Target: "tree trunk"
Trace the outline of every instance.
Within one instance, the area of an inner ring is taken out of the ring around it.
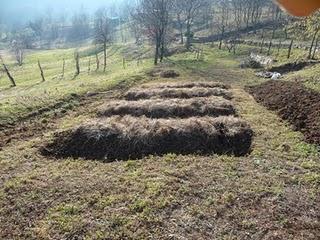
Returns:
[[[273,28],[272,35],[272,41],[275,37],[275,34],[276,30],[274,26]]]
[[[264,36],[263,36],[261,44],[260,53],[264,52],[263,51],[264,43]]]
[[[177,15],[178,25],[179,23],[180,38],[180,44],[182,44],[183,46],[184,42],[183,27],[183,24],[181,20],[181,15],[179,12]]]
[[[318,31],[316,31],[313,36],[312,42],[310,47],[309,50],[308,59],[311,59],[312,55],[312,52],[315,41],[318,33]]]
[[[91,68],[91,58],[89,58],[88,65],[88,74],[90,74]]]
[[[269,56],[271,54],[272,40],[271,40],[269,44],[268,51],[267,55]]]
[[[63,59],[63,63],[62,70],[61,78],[64,78],[65,72],[65,59]]]
[[[42,82],[45,82],[45,79],[43,70],[40,63],[40,60],[38,60],[38,65],[40,72],[42,80]]]
[[[280,50],[282,45],[282,41],[280,40],[278,44],[277,55],[281,54],[280,53]]]
[[[293,44],[293,40],[292,38],[290,45],[289,46],[287,58],[289,59],[291,56],[292,48]]]
[[[288,27],[286,26],[284,30],[285,36],[285,40],[289,39],[288,38]]]
[[[225,27],[226,26],[222,26],[221,36],[220,37],[219,47],[220,51],[222,47],[222,42],[224,37]]]
[[[312,59],[315,59],[315,55],[317,50],[319,41],[319,36],[316,40],[315,45],[312,56]]]
[[[187,34],[186,38],[187,36],[186,43],[186,47],[189,51],[190,50],[192,37],[191,34],[191,25],[190,21],[191,21],[190,17],[188,17],[187,23],[187,27],[186,36]]]
[[[159,54],[160,46],[160,42],[159,37],[156,41],[156,46],[154,60],[154,65],[157,65],[158,64]]]
[[[237,41],[235,40],[233,47],[233,54],[236,55],[236,53]]]
[[[99,58],[98,53],[95,54],[96,58],[96,71],[98,71],[100,67],[100,62]]]
[[[160,62],[162,62],[164,58],[165,54],[165,49],[166,51],[165,46],[165,41],[164,34],[163,32],[162,35],[161,39],[160,54]],[[162,31],[164,32],[164,30]]]
[[[126,67],[126,59],[124,57],[122,63],[123,61],[123,69],[127,68]]]
[[[80,56],[79,58],[79,52],[76,52],[75,58],[76,64],[76,71],[75,76],[78,76],[80,73],[80,65],[79,60]]]
[[[107,43],[105,40],[103,44],[104,58],[104,72],[106,72],[107,62]]]

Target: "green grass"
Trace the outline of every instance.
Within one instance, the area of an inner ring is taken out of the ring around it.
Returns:
[[[200,69],[205,66],[210,72],[215,70],[207,67],[213,65],[216,67],[222,65],[229,68],[234,70],[238,68],[238,64],[245,58],[249,56],[251,52],[260,53],[260,47],[256,47],[245,45],[238,45],[237,47],[236,54],[230,53],[225,49],[219,50],[216,48],[209,48],[209,44],[207,45],[199,45],[198,47],[200,48],[204,46],[210,52],[205,54],[208,58],[206,62],[202,64],[200,63],[193,68]],[[315,90],[320,92],[320,64],[315,64],[317,65],[307,67],[299,71],[289,73],[282,76],[282,80],[291,81],[297,81],[303,83],[307,87]],[[306,61],[308,53],[306,50],[298,49],[293,48],[291,56],[289,59],[287,58],[288,50],[286,49],[280,49],[280,52],[276,49],[272,49],[270,56],[277,61],[271,66],[280,66],[285,64],[294,62],[299,61]],[[247,69],[245,75],[246,73],[248,77],[247,81],[241,81],[240,84],[255,85],[267,80],[259,78],[254,77],[254,70]],[[264,48],[261,54],[263,55],[267,55],[267,48]],[[220,61],[222,57],[226,60]],[[235,58],[238,62],[233,62]]]
[[[169,58],[159,69],[175,69],[182,75],[176,79],[149,78],[150,81],[192,81],[196,80],[219,81],[231,84],[236,107],[240,116],[251,125],[255,133],[252,154],[238,158],[230,156],[204,156],[192,155],[184,156],[169,154],[162,157],[150,156],[138,161],[105,163],[80,159],[65,159],[57,160],[44,157],[39,154],[38,147],[51,138],[55,132],[74,127],[83,122],[89,121],[96,115],[96,108],[108,100],[102,99],[80,107],[57,122],[52,130],[44,131],[44,136],[38,134],[24,140],[16,140],[4,147],[0,154],[0,239],[71,239],[77,237],[85,239],[260,239],[316,239],[319,233],[319,183],[319,153],[317,147],[304,142],[302,134],[294,131],[274,113],[259,105],[242,87],[248,84],[256,84],[266,80],[256,78],[252,70],[239,68],[240,59],[250,51],[245,47],[240,49],[237,55],[205,46],[203,58],[198,61],[193,53],[180,54]],[[121,73],[110,73],[105,75],[100,73],[96,75],[88,76],[84,73],[79,79],[64,81],[82,81],[99,82],[95,77],[122,76]],[[136,71],[128,67],[128,76]],[[116,66],[114,71],[123,71],[122,67]],[[50,59],[45,53],[44,58]]]
[[[17,87],[11,88],[9,81],[4,74],[0,79],[0,124],[11,122],[31,112],[43,107],[48,107],[75,94],[80,95],[90,92],[96,92],[106,90],[135,75],[139,75],[152,66],[151,61],[145,59],[143,64],[137,65],[137,61],[134,57],[130,58],[130,54],[124,55],[131,50],[131,45],[111,45],[108,49],[107,69],[105,73],[102,71],[103,58],[102,53],[99,54],[100,60],[100,70],[96,72],[96,68],[94,52],[94,47],[86,47],[80,49],[81,62],[81,74],[74,79],[75,72],[74,49],[49,50],[45,51],[33,51],[27,54],[24,63],[22,67],[17,66],[12,59],[7,60],[8,66],[16,81]],[[40,72],[37,65],[39,59],[44,70],[46,82],[41,82]],[[66,62],[64,78],[61,78],[62,66],[63,58]],[[128,58],[125,69],[124,70],[122,62],[124,57]],[[91,70],[88,74],[88,64],[91,58]]]

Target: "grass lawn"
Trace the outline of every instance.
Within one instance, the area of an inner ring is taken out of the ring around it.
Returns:
[[[113,87],[123,81],[141,73],[151,67],[151,61],[144,59],[143,64],[137,64],[137,57],[132,53],[131,46],[111,45],[108,50],[107,68],[105,74],[103,71],[103,54],[99,53],[100,63],[100,69],[96,71],[95,47],[86,47],[79,49],[81,58],[80,63],[81,74],[75,78],[75,66],[74,53],[76,49],[64,49],[58,50],[36,51],[27,53],[24,63],[22,67],[17,66],[11,57],[6,57],[8,66],[12,74],[16,81],[17,87],[12,88],[8,79],[4,74],[0,75],[0,125],[11,123],[41,108],[49,108],[59,102],[67,102],[73,96],[78,95],[80,96],[92,92],[104,91]],[[38,60],[40,60],[46,80],[46,82],[42,82],[38,65]],[[65,58],[65,73],[63,78],[61,77],[63,62]],[[90,73],[88,73],[89,61],[91,62]],[[123,69],[123,58],[127,60]]]
[[[41,131],[32,137],[13,140],[0,150],[0,239],[226,239],[320,239],[320,227],[320,172],[319,153],[317,147],[304,143],[302,134],[293,131],[287,123],[278,118],[276,114],[259,105],[243,88],[246,84],[256,84],[264,80],[255,77],[252,70],[238,68],[241,54],[236,56],[214,48],[205,47],[202,60],[196,60],[193,53],[185,53],[170,57],[160,68],[176,69],[181,74],[180,78],[169,80],[148,77],[143,71],[149,67],[148,63],[139,68],[132,66],[123,71],[122,65],[110,63],[110,74],[85,74],[74,80],[70,79],[74,70],[70,67],[68,80],[51,80],[39,86],[29,87],[40,81],[33,79],[30,71],[29,84],[27,80],[16,90],[10,89],[4,90],[7,100],[1,100],[13,113],[21,111],[8,102],[10,92],[19,91],[29,96],[46,86],[54,92],[54,81],[60,81],[59,94],[81,93],[95,89],[108,87],[131,74],[150,81],[183,81],[192,80],[219,81],[231,84],[234,97],[233,101],[241,118],[249,122],[255,133],[252,153],[246,157],[179,155],[169,154],[163,157],[151,156],[138,161],[131,161],[107,163],[77,159],[58,160],[45,158],[39,154],[38,147],[51,138],[54,132],[69,128],[91,119],[96,113],[96,108],[109,99],[104,95],[71,110],[64,116],[52,122],[50,129]],[[27,66],[38,58],[30,55]],[[119,90],[115,89],[108,96],[117,95]],[[43,57],[43,62],[49,58],[47,51]],[[17,69],[14,75],[19,76]]]

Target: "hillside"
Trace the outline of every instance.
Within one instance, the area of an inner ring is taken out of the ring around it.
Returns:
[[[126,77],[114,76],[111,72],[100,85],[71,109],[56,117],[44,114],[36,116],[24,123],[24,132],[19,127],[9,134],[14,137],[3,146],[0,159],[0,180],[1,238],[40,239],[68,239],[72,238],[89,239],[145,239],[151,237],[158,239],[239,239],[273,239],[277,237],[283,239],[316,239],[319,235],[318,227],[319,197],[318,187],[319,179],[319,154],[316,147],[304,142],[301,133],[293,131],[288,123],[279,119],[275,112],[269,111],[260,105],[244,90],[244,86],[257,84],[266,80],[256,78],[251,70],[239,68],[239,61],[244,55],[239,54],[236,58],[227,51],[205,46],[202,60],[197,60],[192,53],[179,54],[169,58],[152,72],[167,69],[173,69],[180,73],[180,77],[168,80],[145,72],[148,67],[147,60],[143,65],[140,72],[132,71],[128,66]],[[199,81],[216,82],[231,84],[232,100],[240,116],[250,124],[255,134],[251,153],[242,157],[211,155],[203,156],[195,154],[187,155],[166,154],[162,157],[154,156],[145,157],[138,161],[122,161],[109,163],[82,159],[57,159],[42,156],[38,149],[46,142],[51,140],[55,132],[71,128],[88,121],[94,116],[101,105],[121,95],[122,91],[137,80],[150,83]],[[289,81],[297,75],[307,76],[311,68],[284,77]],[[85,84],[87,76],[83,74],[84,79],[64,80],[72,83]],[[36,130],[33,126],[35,121],[39,124]],[[71,90],[76,93],[77,87]]]

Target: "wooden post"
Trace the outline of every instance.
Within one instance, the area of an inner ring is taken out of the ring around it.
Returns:
[[[61,78],[64,78],[65,72],[65,59],[63,59],[63,63],[62,70]]]
[[[40,63],[40,60],[38,60],[38,65],[40,72],[42,80],[42,82],[45,82],[45,79],[43,70]]]
[[[289,46],[287,58],[289,59],[291,55],[293,43],[293,39],[292,38],[290,45]]]
[[[280,53],[280,50],[282,45],[282,41],[280,40],[278,44],[277,55],[281,54]]]
[[[260,53],[264,52],[263,51],[264,41],[264,37],[263,35],[261,44]]]
[[[1,57],[0,58],[0,59],[2,63],[4,69],[12,85],[10,86],[15,87],[16,87],[16,84],[14,79],[10,73],[6,65],[3,61]]]
[[[315,59],[315,55],[317,50],[319,41],[319,36],[316,40],[315,45],[312,56],[312,59]]]
[[[90,74],[91,68],[91,58],[89,58],[88,65],[88,74]]]
[[[127,59],[123,58],[123,69],[127,68],[126,67],[126,60]]]
[[[98,71],[100,67],[100,62],[99,57],[97,51],[95,55],[96,57],[96,71]]]
[[[269,44],[268,51],[267,55],[269,56],[271,54],[272,40],[271,40]]]
[[[104,47],[103,52],[104,50],[104,70],[102,71],[106,72],[107,58],[107,45],[106,38],[103,45],[104,45],[103,49]]]
[[[309,49],[308,59],[311,59],[312,55],[312,52],[314,45],[315,42],[317,37],[318,31],[314,33],[313,36],[311,45]]]
[[[78,76],[80,73],[80,65],[79,60],[80,58],[79,53],[77,50],[75,54],[76,67],[76,71],[75,76]]]

